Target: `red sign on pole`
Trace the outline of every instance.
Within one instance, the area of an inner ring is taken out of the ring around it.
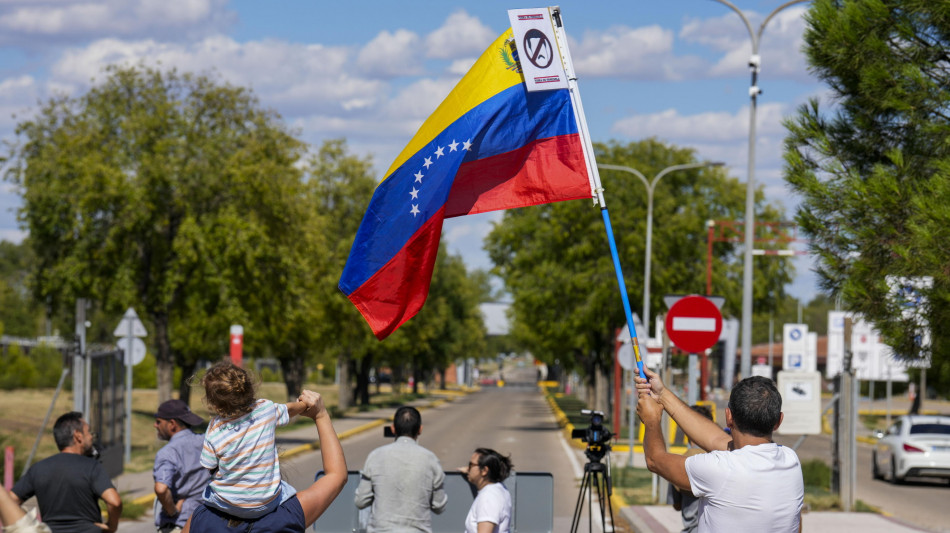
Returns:
[[[230,357],[233,364],[240,367],[243,367],[243,357],[242,353],[243,349],[243,326],[239,325],[232,325],[230,328]]]
[[[717,306],[710,300],[704,297],[695,295],[682,298],[672,306],[666,316],[665,325],[667,333],[671,341],[679,348],[689,353],[700,353],[713,346],[719,339],[722,328],[722,316]]]

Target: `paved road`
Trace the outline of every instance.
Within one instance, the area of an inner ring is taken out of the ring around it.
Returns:
[[[856,498],[866,503],[879,508],[902,520],[933,531],[950,531],[948,520],[947,502],[950,497],[950,484],[944,481],[913,480],[904,485],[894,485],[887,482],[872,479],[870,463],[872,446],[858,442],[857,447]],[[797,450],[800,458],[803,462],[813,458],[819,458],[831,464],[831,438],[827,435],[813,435],[808,437]],[[786,445],[793,445],[798,437],[777,436],[776,441]]]

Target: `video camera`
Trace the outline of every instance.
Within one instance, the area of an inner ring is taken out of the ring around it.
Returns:
[[[575,439],[579,439],[588,445],[585,452],[591,460],[598,460],[603,457],[605,453],[611,449],[610,441],[614,435],[602,425],[605,417],[604,412],[585,409],[580,414],[590,416],[590,425],[585,429],[573,429],[571,437]]]

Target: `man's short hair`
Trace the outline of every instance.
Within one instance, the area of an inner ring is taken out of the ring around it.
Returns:
[[[696,404],[696,405],[689,406],[693,411],[703,416],[709,420],[714,420],[711,408],[709,406]]]
[[[415,438],[419,435],[421,428],[421,415],[416,408],[409,406],[404,406],[397,409],[393,419],[394,432],[396,437],[407,436]]]
[[[782,398],[773,381],[760,375],[742,379],[732,390],[728,405],[732,414],[733,422],[737,429],[743,433],[758,437],[767,437],[771,435],[775,426],[779,423],[781,416]]]
[[[55,422],[53,429],[54,438],[57,446],[60,451],[73,444],[73,436],[75,431],[83,432],[83,413],[74,411],[61,415]]]

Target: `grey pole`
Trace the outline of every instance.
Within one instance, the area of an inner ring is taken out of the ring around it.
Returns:
[[[757,95],[761,92],[756,82],[760,64],[759,47],[761,36],[768,22],[780,11],[792,5],[805,2],[810,0],[792,0],[781,5],[770,13],[759,27],[757,32],[753,32],[752,25],[744,13],[728,0],[713,0],[728,7],[740,16],[750,36],[752,47],[752,54],[749,61],[751,72],[749,136],[748,149],[748,171],[745,221],[745,247],[744,254],[741,341],[741,362],[740,373],[743,378],[751,376],[751,359],[753,276],[753,255],[755,228],[754,208],[755,204],[755,185],[754,174]]]

